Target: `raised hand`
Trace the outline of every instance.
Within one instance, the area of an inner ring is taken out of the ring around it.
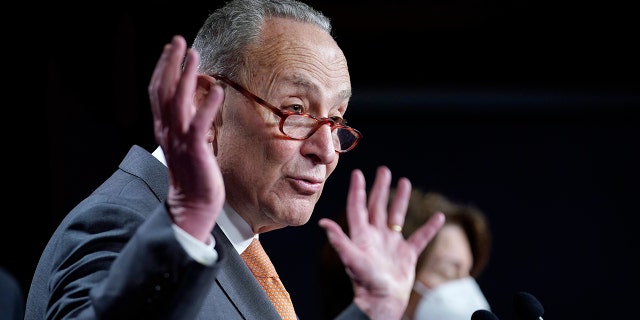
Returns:
[[[404,221],[411,191],[411,182],[405,178],[400,178],[393,202],[389,205],[388,200],[391,181],[391,171],[383,166],[378,168],[374,184],[367,202],[366,186],[364,176],[360,170],[353,170],[347,201],[347,219],[349,227],[349,237],[345,234],[337,223],[328,219],[320,219],[319,224],[326,230],[329,241],[342,261],[351,280],[354,290],[354,302],[373,319],[401,319],[408,302],[415,277],[417,258],[444,223],[444,215],[440,213],[435,215],[406,240],[400,231]]]
[[[169,210],[175,223],[196,238],[206,243],[210,239],[210,235],[225,199],[225,191],[222,176],[213,152],[212,144],[213,138],[212,127],[213,121],[224,99],[224,92],[220,86],[210,81],[203,90],[197,91],[198,81],[197,67],[201,56],[192,49],[187,49],[186,42],[182,36],[174,36],[171,42],[165,46],[152,75],[148,90],[153,116],[154,131],[156,140],[164,152],[170,176],[170,188],[167,199]]]

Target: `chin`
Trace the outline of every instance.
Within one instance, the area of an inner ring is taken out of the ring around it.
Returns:
[[[311,214],[312,213],[307,213],[306,214],[307,210],[297,210],[293,209],[295,210],[289,211],[291,214],[282,218],[284,219],[286,224],[290,226],[300,226],[305,224],[310,220]]]
[[[306,205],[305,207],[299,208],[301,207],[295,207],[285,211],[289,212],[289,214],[283,218],[286,222],[287,225],[292,226],[300,226],[306,224],[310,220],[313,210],[314,209],[308,209]]]
[[[316,197],[310,197],[306,196],[302,197],[298,196],[288,196],[287,201],[279,201],[284,197],[280,197],[277,199],[272,199],[270,212],[272,213],[272,220],[286,226],[300,226],[306,224],[310,219],[314,210],[317,199]]]

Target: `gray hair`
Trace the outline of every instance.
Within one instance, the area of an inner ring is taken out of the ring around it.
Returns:
[[[293,0],[232,0],[210,14],[196,35],[191,47],[198,51],[201,57],[198,71],[205,74],[223,74],[232,78],[237,76],[244,60],[244,53],[247,46],[257,40],[264,22],[267,18],[275,17],[291,19],[296,21],[314,24],[331,34],[331,22],[324,14],[304,3]]]

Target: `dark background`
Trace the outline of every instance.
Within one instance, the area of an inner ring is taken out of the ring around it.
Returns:
[[[479,281],[495,313],[502,319],[516,319],[511,300],[515,291],[529,291],[545,306],[545,319],[614,319],[637,313],[637,245],[636,234],[640,124],[634,111],[640,104],[638,21],[630,4],[616,2],[458,1],[308,1],[333,19],[334,35],[349,60],[354,94],[347,116],[351,125],[362,131],[365,137],[357,149],[341,157],[340,164],[329,181],[312,220],[306,226],[264,234],[265,243],[303,319],[323,319],[329,316],[328,306],[346,292],[335,292],[335,300],[325,300],[326,271],[320,256],[326,239],[316,222],[321,216],[338,218],[345,203],[350,171],[360,167],[371,184],[377,165],[388,165],[395,177],[406,176],[422,189],[442,192],[454,200],[474,204],[488,215],[494,238],[492,257]],[[6,187],[2,264],[19,278],[26,293],[41,250],[63,215],[111,174],[133,143],[151,150],[155,147],[146,87],[162,47],[173,34],[182,34],[190,41],[209,12],[223,2],[158,1],[137,7],[114,3],[22,5],[4,15],[17,21],[5,29],[5,116],[3,129]]]

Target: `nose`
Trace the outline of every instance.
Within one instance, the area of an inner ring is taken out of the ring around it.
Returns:
[[[335,151],[334,138],[332,132],[330,123],[325,123],[318,128],[309,138],[303,141],[303,145],[301,151],[305,156],[313,158],[315,162],[323,164],[329,164],[336,160],[339,154]]]

